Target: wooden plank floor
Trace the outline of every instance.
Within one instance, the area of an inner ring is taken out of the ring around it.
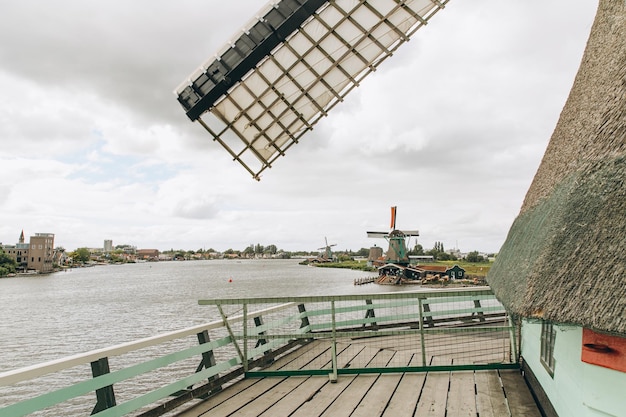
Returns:
[[[339,375],[337,383],[331,383],[328,377],[321,376],[307,377],[276,377],[244,379],[180,413],[177,417],[220,416],[307,416],[335,416],[340,417],[387,416],[483,417],[487,416],[542,417],[519,371],[513,370],[490,370],[392,374]],[[385,341],[377,340],[373,345],[364,339],[354,341],[344,341],[337,346],[339,368],[421,365],[422,355],[414,350],[390,348]],[[271,365],[269,369],[327,369],[330,365],[330,351],[327,342],[316,341],[304,347],[293,354],[279,359]],[[455,363],[455,359],[444,353],[441,357],[429,356],[431,363]]]

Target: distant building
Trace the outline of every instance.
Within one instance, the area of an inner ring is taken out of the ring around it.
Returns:
[[[457,280],[465,279],[465,269],[464,269],[457,265],[454,265],[453,267],[446,270],[446,275],[452,280]]]
[[[113,251],[113,245],[112,240],[104,240],[104,253],[109,253]]]
[[[433,255],[409,255],[409,260],[411,265],[419,264],[425,262],[434,262],[435,260]]]
[[[137,259],[146,260],[158,260],[159,258],[159,250],[157,249],[140,249],[136,251],[136,255]]]
[[[393,277],[397,278],[392,281],[387,281],[387,283],[400,283],[404,280],[420,280],[425,279],[430,276],[438,276],[442,279],[445,275],[451,280],[459,280],[465,278],[465,270],[457,265],[450,268],[444,265],[411,265],[407,266],[389,263],[378,268],[379,276],[388,278]]]
[[[36,270],[41,273],[53,272],[54,239],[54,234],[50,233],[36,233],[35,236],[31,236],[28,255],[28,269]]]
[[[16,261],[18,270],[34,270],[43,273],[48,273],[53,271],[54,251],[54,234],[50,233],[36,233],[35,236],[30,236],[30,243],[25,243],[24,232],[22,231],[16,245],[3,245],[3,250]]]
[[[120,245],[116,246],[116,249],[120,249],[122,250],[124,254],[133,255],[135,255],[137,251],[137,249],[135,246],[129,245]]]
[[[24,232],[22,231],[18,240],[18,243],[14,245],[3,245],[2,247],[5,253],[15,260],[17,264],[17,270],[25,271],[28,267],[28,254],[29,244],[24,243]]]

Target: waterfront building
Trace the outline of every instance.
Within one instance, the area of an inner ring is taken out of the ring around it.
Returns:
[[[41,273],[48,273],[53,271],[54,239],[54,234],[50,233],[36,233],[35,236],[30,236],[30,245],[28,253],[28,269],[35,270]]]
[[[159,258],[159,250],[157,249],[140,249],[136,251],[136,255],[137,259],[144,260],[158,260]]]
[[[14,245],[6,245],[2,246],[3,250],[16,261],[17,265],[17,270],[25,271],[28,267],[28,253],[29,245],[23,241],[25,241],[24,234],[23,230],[22,230],[18,240],[18,243]]]
[[[42,273],[52,272],[54,260],[54,234],[50,233],[36,233],[35,236],[30,236],[30,243],[25,243],[24,232],[22,231],[16,245],[3,245],[2,249],[17,262],[17,269],[21,271],[32,270]]]
[[[113,251],[113,245],[112,240],[108,239],[109,240],[104,240],[104,245],[103,250],[104,248],[104,253],[109,253]]]
[[[546,416],[624,416],[626,408],[626,279],[626,144],[626,3],[622,0],[600,0],[598,10],[577,76],[539,168],[520,211],[487,278],[496,295],[521,325],[521,354],[524,374]]]

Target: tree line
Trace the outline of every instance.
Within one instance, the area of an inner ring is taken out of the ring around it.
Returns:
[[[443,243],[438,241],[434,243],[434,247],[426,252],[421,244],[417,244],[407,253],[410,255],[426,255],[433,256],[434,260],[444,261],[453,260],[458,260],[458,257],[453,253],[446,252]],[[477,263],[489,261],[477,251],[471,251],[463,258],[468,262]]]
[[[258,243],[248,245],[244,250],[237,250],[230,248],[223,252],[224,255],[234,255],[244,257],[251,257],[268,255],[273,257],[290,258],[296,256],[317,256],[320,251],[287,251],[280,249],[275,244],[265,245]],[[161,252],[175,259],[207,259],[223,254],[212,248],[207,249],[201,248],[197,250],[172,249]],[[453,253],[446,252],[442,242],[436,242],[431,250],[425,250],[421,244],[416,244],[408,251],[408,255],[430,255],[437,261],[458,260],[457,256]],[[0,248],[0,277],[16,273],[17,262]],[[370,248],[362,248],[357,251],[353,251],[349,249],[334,251],[339,260],[348,260],[355,257],[368,257]],[[68,254],[75,262],[84,263],[89,261],[92,255],[91,251],[87,248],[79,248]],[[114,261],[131,248],[131,245],[117,245],[113,251],[107,254],[109,260]],[[488,260],[477,251],[471,251],[463,258],[469,262],[484,262]],[[57,251],[65,251],[65,249],[58,247]]]
[[[10,274],[16,273],[17,263],[12,257],[7,254],[0,248],[0,277],[6,276]]]

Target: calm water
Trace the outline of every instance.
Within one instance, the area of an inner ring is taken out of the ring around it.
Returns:
[[[197,299],[267,296],[329,295],[385,292],[396,288],[371,285],[353,286],[353,280],[372,274],[342,269],[315,268],[298,265],[297,260],[252,260],[236,261],[216,260],[128,264],[76,269],[49,275],[0,279],[0,372],[16,368],[162,333],[216,320],[213,308],[197,305]]]

